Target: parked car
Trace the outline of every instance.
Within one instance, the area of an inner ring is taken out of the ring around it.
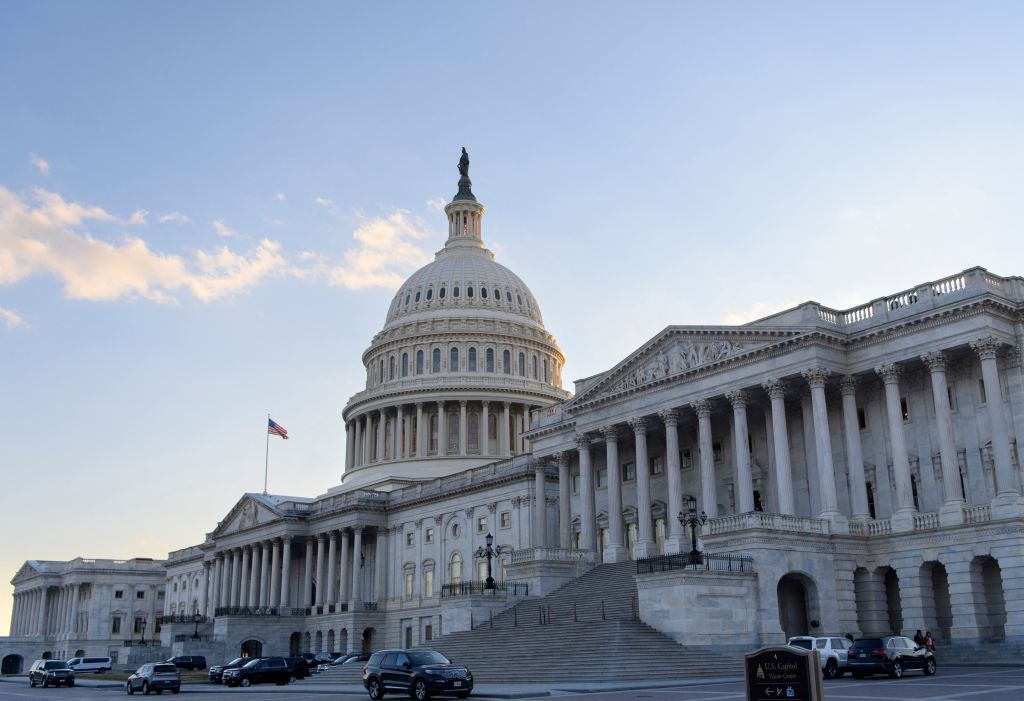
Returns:
[[[240,657],[234,659],[229,662],[222,665],[218,665],[210,666],[208,672],[208,678],[210,682],[217,684],[222,683],[223,674],[225,670],[237,668],[243,666],[254,658],[244,658]]]
[[[452,695],[465,699],[472,692],[473,678],[469,669],[462,665],[454,664],[437,651],[419,649],[415,650],[383,650],[372,654],[363,669],[363,682],[372,700],[382,699],[385,693],[396,692],[409,694],[417,701],[425,701],[435,694]]]
[[[317,671],[320,672],[327,671],[330,667],[353,664],[357,664],[361,662],[365,662],[369,660],[371,653],[356,653],[354,652],[341,655],[328,664],[319,664]]]
[[[272,682],[278,685],[286,685],[291,677],[291,671],[285,659],[280,657],[265,657],[251,660],[241,667],[225,670],[223,674],[223,681],[226,686],[232,687],[237,686],[248,687],[255,684]]]
[[[848,666],[853,676],[858,679],[877,673],[884,672],[895,678],[901,678],[906,671],[919,669],[926,675],[935,675],[937,667],[934,654],[922,646],[915,644],[913,640],[902,636],[887,636],[879,638],[864,638],[855,640],[849,654]]]
[[[169,690],[174,694],[179,694],[181,685],[180,673],[175,665],[168,663],[148,663],[143,665],[128,678],[125,684],[126,694],[133,694],[137,691],[147,695],[152,692],[161,693],[165,690]]]
[[[72,688],[75,683],[75,673],[64,660],[39,660],[33,662],[28,674],[30,686],[34,687],[38,684],[45,688],[52,685],[56,686],[65,685]]]
[[[102,673],[111,671],[112,667],[112,659],[109,657],[76,657],[67,661],[69,667],[77,673],[86,672]]]
[[[319,652],[314,654],[314,661],[318,664],[328,664],[341,655],[339,652]]]
[[[810,650],[817,649],[820,657],[823,675],[827,678],[832,679],[841,677],[848,669],[848,653],[854,642],[840,636],[819,637],[807,636],[797,636],[789,639],[788,645]]]
[[[286,657],[285,661],[289,668],[290,674],[289,681],[299,680],[308,677],[311,673],[309,664],[304,657]]]
[[[179,669],[196,670],[196,669],[203,670],[207,668],[207,663],[204,656],[177,656],[166,660],[166,664],[172,664]]]
[[[319,663],[316,658],[316,654],[311,652],[302,653],[297,657],[300,657],[306,661],[309,668],[309,672],[312,674],[317,672]]]

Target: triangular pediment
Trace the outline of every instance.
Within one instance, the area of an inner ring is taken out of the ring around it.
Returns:
[[[213,532],[214,536],[218,537],[250,529],[277,519],[281,516],[277,512],[253,495],[247,494],[241,498]]]
[[[589,387],[571,400],[571,404],[576,406],[706,371],[753,355],[782,343],[788,343],[814,330],[799,328],[760,328],[726,326],[716,327],[710,326],[694,327],[670,326],[628,356]]]
[[[20,582],[42,574],[42,570],[31,561],[26,561],[12,578],[11,583],[16,584]]]

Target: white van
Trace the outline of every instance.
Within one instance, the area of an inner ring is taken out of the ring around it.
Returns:
[[[109,657],[77,657],[66,661],[70,668],[77,672],[90,672],[99,673],[112,670],[112,659]]]

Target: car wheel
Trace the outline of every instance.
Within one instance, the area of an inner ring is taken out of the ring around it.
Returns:
[[[36,686],[36,681],[30,677],[30,687],[33,688]]]
[[[144,682],[142,686],[142,692],[145,696],[150,694],[150,690],[148,684],[148,682]]]
[[[42,682],[42,687],[44,688],[48,688],[49,684],[47,680],[44,678]]]
[[[430,697],[430,693],[429,688],[425,680],[421,679],[416,679],[413,684],[412,695],[415,701],[427,701]]]
[[[239,684],[243,687],[248,688],[251,684],[251,682],[249,678],[244,678],[240,680]]]
[[[136,692],[130,682],[126,682],[125,689],[126,687],[126,692],[128,695],[132,695]]]
[[[69,681],[66,685],[70,688],[75,686],[75,682],[73,681]]]
[[[903,664],[901,660],[897,659],[893,663],[889,673],[890,677],[895,678],[902,678],[903,674]]]
[[[824,669],[824,673],[825,677],[829,679],[833,679],[837,678],[838,674],[838,665],[835,659],[833,658],[828,660]]]
[[[370,698],[378,701],[384,697],[384,691],[379,680],[375,677],[371,677],[367,684],[367,687]]]
[[[924,670],[924,674],[930,676],[935,674],[937,670],[936,662],[934,658],[928,658],[925,663]]]

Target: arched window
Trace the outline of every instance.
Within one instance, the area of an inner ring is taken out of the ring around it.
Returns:
[[[448,413],[448,419],[447,442],[447,448],[449,452],[457,452],[459,449],[459,427],[460,415],[457,413]]]
[[[454,286],[453,289],[453,297],[455,298],[459,298],[460,296],[460,290],[459,286]]]
[[[511,292],[506,291],[506,299],[508,304],[511,305],[512,303],[512,297]]]
[[[546,357],[543,361],[543,381],[548,384],[549,380],[549,362]]]
[[[384,372],[385,372],[384,367],[384,360],[382,357],[379,362],[379,368],[378,381],[382,383],[385,377]]]
[[[477,351],[475,347],[470,347],[468,351],[468,371],[472,372],[476,372],[477,368]]]
[[[457,347],[453,347],[450,349],[449,372],[458,372],[459,368],[459,350]]]
[[[430,452],[436,452],[437,450],[438,414],[434,413],[430,415],[429,424],[430,439],[428,448]]]
[[[474,288],[470,285],[467,289],[467,297],[469,298],[473,298],[474,296]]]
[[[488,291],[486,287],[482,287],[481,290],[481,296],[484,300],[488,298]]]
[[[506,349],[503,353],[502,360],[503,370],[504,374],[511,374],[511,359],[510,352]]]
[[[441,352],[439,348],[435,348],[432,353],[432,373],[439,373],[441,370]]]
[[[418,350],[416,354],[416,374],[419,375],[424,373],[424,350]]]
[[[416,291],[414,299],[415,303],[419,303],[421,298],[421,291]]]
[[[439,290],[439,297],[440,299],[444,299],[446,295],[446,288],[442,286]]]
[[[395,379],[396,361],[395,356],[391,355],[389,359],[389,380]]]
[[[462,575],[463,559],[459,553],[453,553],[450,560],[449,575],[450,584],[461,584],[462,580]]]
[[[525,377],[526,371],[525,354],[521,352],[518,355],[518,375]]]
[[[538,380],[538,369],[537,356],[531,355],[530,363],[531,365],[531,375],[534,380]]]
[[[467,439],[468,449],[471,451],[479,451],[480,447],[479,442],[479,415],[476,413],[469,413],[467,416],[467,425],[468,429],[467,434]]]
[[[494,297],[497,302],[501,302],[501,294],[499,289],[495,288],[494,291]]]
[[[523,304],[521,295],[517,294],[517,299],[519,307],[520,306]]]
[[[497,440],[497,415],[492,413],[488,412],[488,440]]]
[[[402,360],[401,375],[403,378],[408,376],[409,368],[409,358],[408,353],[402,353]]]
[[[407,306],[409,305],[411,297],[411,295],[407,294],[404,305]]]
[[[494,350],[489,347],[486,351],[486,371],[490,373],[494,373]]]
[[[433,295],[433,291],[431,287],[430,289],[427,290],[426,295],[426,300],[429,301],[431,300]]]

